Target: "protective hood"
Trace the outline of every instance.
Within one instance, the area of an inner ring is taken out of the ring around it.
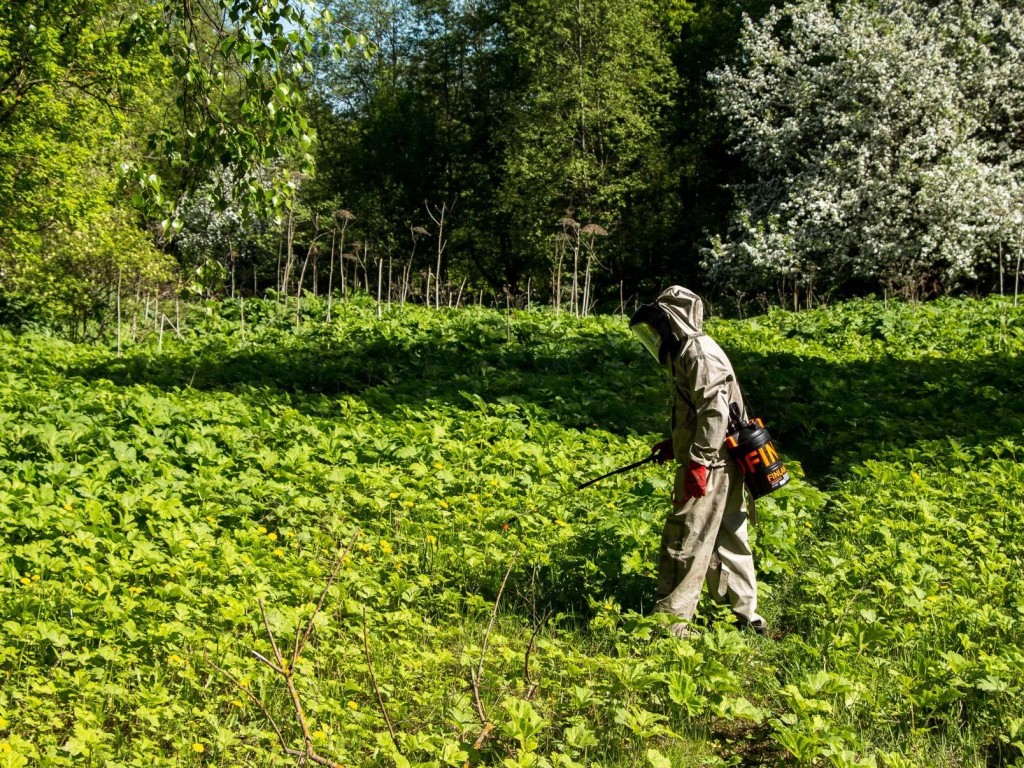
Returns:
[[[688,289],[678,286],[671,286],[661,293],[656,302],[665,312],[672,330],[680,341],[698,335],[702,334],[703,304],[699,296]]]

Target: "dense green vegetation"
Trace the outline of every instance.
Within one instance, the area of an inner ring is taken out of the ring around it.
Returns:
[[[1023,540],[1024,312],[1003,301],[947,300],[920,306],[863,301],[807,312],[710,323],[782,447],[795,482],[759,505],[754,540],[771,639],[738,633],[712,603],[701,604],[699,634],[683,642],[664,635],[650,608],[655,550],[668,497],[669,469],[647,468],[576,493],[573,484],[645,455],[667,419],[666,385],[615,316],[577,319],[551,313],[391,306],[378,320],[373,304],[362,299],[332,308],[310,300],[301,323],[274,302],[227,302],[187,308],[178,329],[115,348],[0,332],[0,532],[0,765],[291,765],[256,699],[264,703],[291,748],[304,748],[284,680],[250,654],[274,658],[263,617],[287,655],[339,563],[294,676],[316,752],[346,765],[661,766],[756,765],[914,766],[1013,765],[1024,751],[1024,639]]]

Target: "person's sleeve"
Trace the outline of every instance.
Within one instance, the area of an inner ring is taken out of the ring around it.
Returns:
[[[703,350],[695,345],[694,358],[689,369],[690,387],[697,418],[697,424],[689,458],[705,466],[718,462],[727,433],[729,414],[729,401],[730,383],[733,377],[729,367],[713,357],[706,356]]]

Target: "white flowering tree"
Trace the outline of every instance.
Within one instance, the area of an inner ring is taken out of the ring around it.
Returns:
[[[704,261],[713,278],[742,292],[774,283],[797,291],[815,281],[819,289],[848,285],[891,286],[909,295],[950,287],[1005,258],[1020,246],[1021,156],[1024,109],[1024,17],[1018,7],[990,0],[943,0],[928,4],[910,0],[883,0],[873,3],[802,0],[745,25],[740,60],[713,73],[713,83],[737,148],[753,172],[753,182],[738,190],[737,213],[728,238],[715,237]]]
[[[256,269],[254,261],[261,253],[262,237],[271,225],[268,219],[258,216],[252,208],[241,204],[237,188],[243,185],[264,188],[270,188],[268,179],[272,171],[251,172],[242,182],[235,178],[229,169],[222,168],[211,174],[210,181],[190,193],[183,195],[178,206],[179,232],[174,240],[185,274],[196,274],[205,269],[204,274],[221,275],[220,281],[226,283],[232,297],[236,294],[236,271],[242,262],[251,262],[251,268]]]

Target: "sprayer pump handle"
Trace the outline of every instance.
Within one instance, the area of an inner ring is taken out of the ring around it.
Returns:
[[[734,402],[729,405],[730,417],[729,432],[735,432],[740,430],[742,426],[742,416],[738,404]]]

